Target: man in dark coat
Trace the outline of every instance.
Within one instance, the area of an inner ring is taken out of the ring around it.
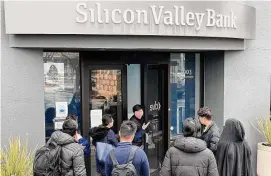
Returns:
[[[134,115],[129,119],[132,121],[136,124],[137,128],[135,136],[133,141],[133,145],[135,145],[141,147],[142,147],[144,139],[145,128],[146,129],[148,127],[149,123],[145,124],[145,121],[143,115],[143,108],[142,106],[137,104],[138,105],[133,106],[133,111]]]
[[[116,136],[113,130],[111,129],[113,126],[114,121],[111,115],[109,114],[104,114],[102,118],[102,125],[101,125],[98,127],[94,127],[90,129],[89,134],[92,138],[93,140],[92,142],[95,147],[97,146],[97,142],[101,142],[110,144],[114,146],[115,147],[117,147],[118,143],[117,137]],[[96,168],[97,174],[95,175],[100,175],[104,176],[105,174],[105,163],[101,161],[98,160],[97,155],[96,156]],[[96,148],[96,150],[99,150],[99,148]]]
[[[218,173],[216,161],[213,153],[207,148],[206,143],[202,140],[197,138],[198,131],[202,128],[197,120],[189,118],[184,121],[183,126],[183,136],[178,137],[174,143],[174,146],[170,148],[167,152],[160,172],[160,176],[215,176],[219,176]]]
[[[218,166],[219,174],[221,176],[253,176],[255,175],[253,171],[252,162],[251,150],[248,144],[244,138],[245,136],[245,132],[243,126],[240,121],[239,121],[235,119],[228,119],[225,124],[220,140],[218,144],[217,153],[216,157]]]
[[[199,118],[200,123],[204,126],[204,129],[200,138],[206,142],[207,143],[207,147],[215,154],[216,154],[217,146],[220,136],[220,131],[217,125],[213,122],[212,118],[212,114],[211,110],[207,107],[202,107],[204,108],[200,108],[197,113]]]

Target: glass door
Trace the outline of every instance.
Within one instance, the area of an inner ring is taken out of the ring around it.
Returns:
[[[83,105],[82,103],[83,120],[82,118],[83,134],[84,136],[88,136],[91,142],[91,138],[89,136],[89,128],[96,127],[102,124],[102,115],[107,114],[112,115],[114,121],[114,125],[112,129],[118,135],[118,131],[123,120],[127,120],[127,105],[126,76],[126,65],[113,65],[97,64],[84,60],[82,62],[82,99]],[[91,143],[91,155],[85,158],[86,168],[89,175],[96,175],[96,160],[94,147]]]
[[[90,90],[89,99],[90,124],[91,127],[99,126],[102,123],[101,118],[102,117],[98,115],[108,114],[112,115],[114,122],[113,130],[117,135],[119,125],[122,121],[122,116],[123,112],[122,111],[123,107],[122,100],[122,71],[121,69],[98,69],[92,68],[94,69],[90,69],[90,80],[89,92]]]
[[[147,131],[145,148],[149,161],[150,165],[150,169],[151,175],[158,175],[161,166],[165,155],[165,148],[167,148],[167,144],[166,144],[168,137],[167,117],[168,109],[168,91],[167,87],[168,87],[167,79],[168,71],[167,73],[168,68],[168,64],[161,64],[159,65],[146,65],[144,75],[144,101],[146,116],[146,120],[150,123]]]
[[[112,130],[117,134],[120,125],[122,121],[122,116],[123,112],[122,111],[123,107],[122,100],[122,70],[113,68],[91,68],[89,71],[90,82],[89,89],[90,93],[89,94],[89,102],[90,124],[90,128],[98,126],[102,124],[102,115],[109,114],[113,117],[114,123]],[[95,153],[92,149],[91,156],[91,175],[95,175],[96,167]],[[94,149],[94,145],[90,147]]]

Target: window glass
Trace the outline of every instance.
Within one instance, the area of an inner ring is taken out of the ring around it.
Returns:
[[[60,119],[64,119],[67,114],[73,114],[77,116],[79,125],[79,130],[81,130],[81,123],[82,119],[81,114],[81,102],[80,79],[79,54],[80,53],[62,52],[43,52],[44,70],[44,79],[45,115],[45,129],[46,139],[48,139],[54,130],[60,128],[62,124],[61,123]]]
[[[170,131],[171,137],[175,136],[182,133],[182,124],[185,119],[190,117],[194,118],[197,109],[199,105],[199,94],[196,92],[199,91],[199,55],[194,53],[171,53],[170,60],[170,85],[171,91],[170,89],[171,95],[171,118]]]
[[[128,107],[127,110],[128,119],[132,117],[133,116],[133,112],[132,110],[133,106],[137,104],[141,104],[141,75],[140,64],[131,64],[127,66],[127,104]]]

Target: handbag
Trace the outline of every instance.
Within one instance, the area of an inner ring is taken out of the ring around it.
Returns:
[[[98,161],[102,163],[105,163],[107,158],[107,157],[112,149],[114,149],[116,148],[112,145],[108,143],[107,142],[107,137],[105,141],[106,142],[97,142],[96,145],[96,156]]]

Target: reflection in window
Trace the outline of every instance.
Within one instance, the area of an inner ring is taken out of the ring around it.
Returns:
[[[199,85],[198,81],[199,77],[198,66],[196,63],[199,63],[199,60],[197,61],[199,55],[194,53],[171,53],[170,60],[170,70],[171,104],[171,126],[170,124],[171,137],[175,136],[178,134],[182,133],[182,124],[185,119],[190,117],[195,118],[195,108],[197,108],[199,103],[197,100],[200,97],[196,97],[197,85]]]
[[[79,128],[81,131],[81,103],[80,80],[79,57],[79,53],[59,52],[43,52],[44,70],[44,82],[45,104],[45,120],[46,138],[47,140],[55,129],[54,121],[58,119],[56,111],[56,104],[60,102],[63,109],[60,109],[60,113],[67,109],[67,114],[74,114],[78,116]]]

